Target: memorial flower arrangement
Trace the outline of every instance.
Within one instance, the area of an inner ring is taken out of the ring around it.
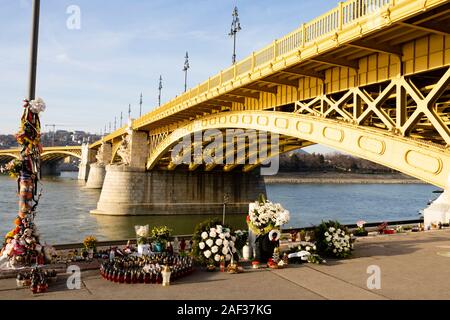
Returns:
[[[342,226],[339,222],[335,221],[329,221],[327,222],[323,222],[318,226],[316,227],[315,232],[316,245],[318,253],[326,256],[340,258],[346,258],[350,257],[353,249],[353,245],[352,241],[351,236],[346,227]]]
[[[151,240],[162,244],[167,242],[170,238],[172,230],[170,229],[166,226],[157,226],[151,229]]]
[[[299,245],[292,248],[288,251],[288,258],[290,262],[301,263],[313,263],[317,264],[326,263],[326,261],[322,258],[320,256],[317,252],[317,248],[315,244],[311,242],[302,241]]]
[[[140,245],[148,244],[148,240],[150,233],[149,229],[149,225],[141,226],[136,225],[135,228],[136,235],[137,239],[137,244]]]
[[[97,239],[93,236],[88,236],[84,239],[83,243],[84,247],[89,250],[90,249],[91,249],[95,250],[97,246]]]
[[[290,216],[289,211],[285,209],[278,203],[274,203],[268,200],[261,194],[258,200],[253,203],[250,203],[249,208],[249,214],[247,217],[247,223],[250,230],[254,233],[258,235],[265,234],[269,233],[273,228],[279,228],[283,225],[289,222]]]
[[[222,225],[219,221],[213,220],[209,220],[199,224],[196,228],[193,238],[194,244],[193,243],[192,253],[196,260],[203,265],[211,266],[214,265],[218,265],[221,260],[226,261],[230,261],[232,257],[237,258],[235,255],[237,251],[235,246],[236,236],[231,233],[231,229],[227,226]]]
[[[14,159],[6,164],[5,167],[5,168],[8,173],[10,177],[14,178],[18,178],[19,174],[20,176],[20,171],[22,167],[22,164],[20,160]]]
[[[357,227],[358,228],[354,230],[353,234],[356,236],[367,236],[368,233],[364,226],[367,223],[365,222],[366,221],[360,220],[356,222]]]
[[[235,245],[236,250],[242,250],[242,249],[246,244],[248,240],[248,231],[246,230],[236,230],[235,233],[234,232],[236,238]]]

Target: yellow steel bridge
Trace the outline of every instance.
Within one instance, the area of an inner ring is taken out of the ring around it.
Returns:
[[[338,4],[334,9],[295,30],[217,74],[158,108],[132,121],[131,130],[147,134],[145,165],[147,170],[161,169],[174,170],[177,166],[170,157],[170,152],[183,136],[210,129],[225,130],[229,128],[251,129],[279,134],[282,140],[279,153],[318,143],[382,164],[440,187],[445,187],[450,173],[450,90],[450,1],[440,0],[350,0]],[[102,144],[110,144],[112,148],[111,164],[119,161],[118,151],[127,127],[122,127],[89,146],[91,150],[98,150]],[[196,164],[187,166],[188,170],[252,170],[256,164],[232,165]],[[43,159],[71,154],[77,156],[78,150],[67,148],[45,149]],[[18,150],[0,150],[0,156],[13,156]]]

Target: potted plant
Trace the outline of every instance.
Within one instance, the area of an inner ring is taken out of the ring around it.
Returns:
[[[89,259],[93,259],[93,255],[96,250],[97,243],[97,239],[93,236],[88,236],[84,239],[83,244],[88,253],[88,257]]]
[[[154,248],[156,252],[162,252],[163,250],[166,246],[167,241],[170,239],[172,230],[170,229],[166,226],[155,226],[151,231],[151,238],[154,243]]]
[[[366,223],[366,222],[362,220],[358,220],[356,224],[357,225],[357,229],[354,230],[353,233],[354,236],[366,236],[368,235],[368,231],[366,230],[364,226]]]
[[[148,255],[150,250],[149,247],[149,225],[144,225],[146,226],[135,226],[135,230],[137,238],[138,252],[139,255]]]

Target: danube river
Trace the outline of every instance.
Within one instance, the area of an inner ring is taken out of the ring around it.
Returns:
[[[269,184],[266,189],[270,200],[280,203],[291,212],[291,220],[287,227],[302,227],[314,225],[325,219],[336,219],[343,223],[354,223],[361,218],[367,222],[417,219],[420,210],[426,207],[428,201],[437,197],[432,193],[437,187],[424,184]],[[36,220],[41,236],[41,242],[48,242],[49,244],[79,242],[87,235],[94,235],[100,240],[113,240],[134,238],[134,225],[148,224],[153,225],[167,225],[173,229],[175,234],[191,234],[195,224],[207,218],[206,216],[177,216],[173,217],[161,216],[122,217],[90,215],[89,211],[95,208],[101,190],[83,189],[84,183],[75,179],[76,175],[72,173],[63,173],[62,177],[48,177],[43,179],[43,192]],[[0,231],[1,237],[13,228],[13,221],[17,213],[16,181],[6,176],[0,176]],[[241,228],[245,226],[245,216],[226,217],[226,221],[237,227]]]

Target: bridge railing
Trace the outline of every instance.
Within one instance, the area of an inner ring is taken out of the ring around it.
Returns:
[[[268,46],[258,51],[254,52],[249,56],[195,87],[166,103],[162,106],[136,120],[134,126],[139,127],[150,122],[158,120],[180,110],[187,104],[189,100],[194,99],[224,85],[231,81],[235,80],[241,76],[252,72],[256,69],[261,68],[285,55],[291,54],[294,50],[298,50],[308,44],[333,33],[352,23],[356,23],[358,19],[374,13],[378,10],[389,5],[393,5],[402,0],[349,0],[344,2],[340,2],[338,6],[319,17],[303,25],[299,28],[279,39],[274,41]]]

